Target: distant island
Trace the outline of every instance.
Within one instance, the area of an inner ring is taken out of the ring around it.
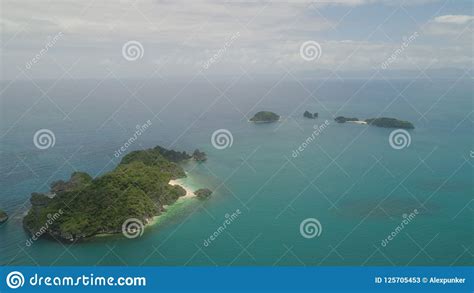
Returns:
[[[257,112],[250,120],[251,122],[264,123],[268,123],[272,122],[279,121],[280,117],[280,116],[275,113],[268,111],[259,111],[261,112]]]
[[[413,124],[411,122],[400,120],[393,118],[389,118],[383,117],[381,118],[376,118],[366,119],[365,122],[370,125],[373,125],[379,127],[392,128],[413,129],[415,128]]]
[[[6,222],[8,219],[8,217],[7,213],[2,210],[0,210],[0,224]]]
[[[335,121],[338,123],[342,123],[356,121],[361,121],[357,118],[349,118],[341,116],[339,116],[335,118]]]
[[[365,124],[386,128],[392,128],[411,129],[415,129],[414,125],[410,122],[393,118],[382,117],[380,118],[372,118],[364,120],[360,120],[357,118],[349,118],[341,116],[335,117],[335,121],[339,123],[352,122],[360,124]]]
[[[156,148],[130,152],[124,157],[120,163],[114,170],[94,179],[89,174],[82,172],[74,172],[68,181],[59,180],[52,183],[50,194],[32,193],[30,201],[32,206],[28,213],[23,220],[24,227],[30,234],[34,235],[41,231],[41,236],[49,236],[59,240],[68,241],[75,241],[101,234],[121,233],[122,225],[127,219],[134,218],[139,219],[144,224],[150,223],[152,219],[165,211],[164,206],[174,203],[178,198],[186,195],[186,191],[182,186],[169,184],[171,180],[187,177],[184,170],[177,164],[185,160],[193,159],[202,160],[206,155],[200,151],[198,158],[185,152],[178,152],[157,146]],[[44,225],[49,218],[61,210],[61,216],[50,222],[46,229]]]
[[[318,113],[314,113],[314,114],[306,110],[303,114],[303,115],[305,118],[314,119],[318,118]]]

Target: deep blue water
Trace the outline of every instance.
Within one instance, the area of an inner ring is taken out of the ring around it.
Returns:
[[[256,81],[245,78],[210,84],[206,81],[180,82],[156,80],[145,82],[138,80],[95,80],[49,81],[2,83],[0,131],[0,207],[10,215],[10,220],[0,227],[0,264],[59,265],[398,265],[472,265],[473,221],[473,173],[472,80],[384,80],[306,81],[301,84],[287,77],[280,81]],[[130,240],[120,236],[106,237],[68,246],[48,240],[38,240],[28,247],[24,243],[29,237],[22,228],[21,219],[28,209],[30,192],[46,192],[51,181],[68,178],[71,172],[78,170],[97,176],[114,168],[117,163],[114,153],[148,119],[153,123],[127,151],[159,145],[189,152],[198,147],[207,153],[208,161],[203,164],[190,163],[185,166],[195,187],[209,187],[215,191],[208,201],[187,200],[175,206],[155,225],[147,229],[141,238]],[[336,124],[333,119],[337,115],[365,118],[385,116],[412,121],[417,128],[410,131],[411,145],[399,151],[389,145],[390,129],[351,124]],[[233,145],[223,150],[213,148],[210,135],[217,129],[228,129],[233,135]],[[50,129],[55,135],[55,146],[41,151],[33,143],[33,136],[38,129]],[[300,223],[307,218],[317,218],[323,227],[321,235],[307,240],[300,233]],[[272,124],[252,124],[246,120],[259,110],[274,111],[282,116],[282,121]],[[202,243],[224,223],[225,217],[239,208],[241,215],[207,247]],[[291,155],[313,132],[315,124],[322,125],[327,120],[329,125],[296,158]],[[380,244],[415,209],[420,212],[386,246]],[[320,113],[317,120],[302,118],[304,110]]]

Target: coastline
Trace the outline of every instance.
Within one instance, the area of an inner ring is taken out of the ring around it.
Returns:
[[[364,125],[368,125],[368,123],[364,121],[360,120],[356,121],[346,121],[346,123],[351,123]]]
[[[176,179],[170,180],[168,184],[174,186],[179,186],[185,189],[186,193],[185,195],[178,198],[178,200],[181,199],[186,199],[196,197],[193,190],[191,186],[182,181],[185,179],[180,178],[182,179]]]
[[[170,180],[168,184],[174,186],[178,185],[185,189],[186,193],[185,195],[180,197],[173,204],[162,206],[166,210],[159,215],[157,215],[152,217],[148,219],[147,223],[143,225],[145,229],[149,227],[155,226],[157,224],[161,222],[159,221],[166,217],[170,216],[170,211],[173,207],[178,208],[183,204],[189,199],[198,197],[195,195],[193,190],[194,188],[190,183],[184,182],[188,177],[184,178]],[[116,236],[118,233],[103,233],[92,236],[92,238],[99,238],[103,237]],[[186,173],[187,177],[189,175]]]
[[[146,224],[144,228],[153,226],[159,223],[161,219],[163,219],[170,215],[170,210],[176,208],[189,201],[187,200],[198,197],[195,195],[193,190],[197,189],[192,186],[185,180],[190,178],[187,172],[186,173],[187,177],[183,178],[170,180],[168,184],[175,186],[177,185],[185,189],[186,193],[185,195],[180,197],[173,204],[162,206],[166,210],[159,215],[155,216]]]

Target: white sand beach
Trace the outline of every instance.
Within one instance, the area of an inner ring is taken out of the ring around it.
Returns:
[[[183,183],[181,179],[176,179],[174,180],[170,180],[169,183],[171,185],[176,185],[181,186],[184,190],[185,188],[186,192],[185,196],[180,197],[180,199],[183,199],[196,197],[193,190],[188,186],[187,186]]]
[[[347,121],[345,122],[359,124],[367,125],[367,122],[359,120],[360,121]]]

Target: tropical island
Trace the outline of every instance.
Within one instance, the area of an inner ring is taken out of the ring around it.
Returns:
[[[259,111],[261,112],[257,112],[250,120],[251,122],[262,123],[267,123],[279,121],[280,117],[280,116],[273,112],[267,111]]]
[[[34,235],[41,231],[41,236],[48,236],[59,240],[71,242],[88,238],[101,234],[113,234],[121,232],[123,223],[128,219],[133,218],[139,219],[144,225],[151,222],[153,218],[165,212],[164,206],[172,204],[179,198],[186,195],[186,191],[182,186],[168,184],[173,180],[186,177],[185,172],[179,163],[194,157],[186,153],[168,150],[159,146],[154,148],[131,152],[125,156],[115,169],[99,177],[93,178],[85,172],[74,172],[68,181],[57,181],[52,183],[50,193],[32,193],[30,201],[32,206],[28,213],[23,220],[24,227],[30,234]],[[61,215],[52,221],[47,221],[59,211]]]
[[[303,114],[303,115],[305,118],[314,119],[318,118],[318,113],[312,113],[306,110]]]
[[[339,116],[334,119],[338,123],[353,122],[353,123],[373,125],[374,126],[386,128],[392,128],[411,129],[415,129],[414,125],[410,122],[393,118],[382,117],[378,118],[372,118],[364,120],[360,120],[357,118],[348,118],[343,116]]]
[[[8,217],[7,213],[2,210],[0,210],[0,224],[6,222],[8,219]]]

